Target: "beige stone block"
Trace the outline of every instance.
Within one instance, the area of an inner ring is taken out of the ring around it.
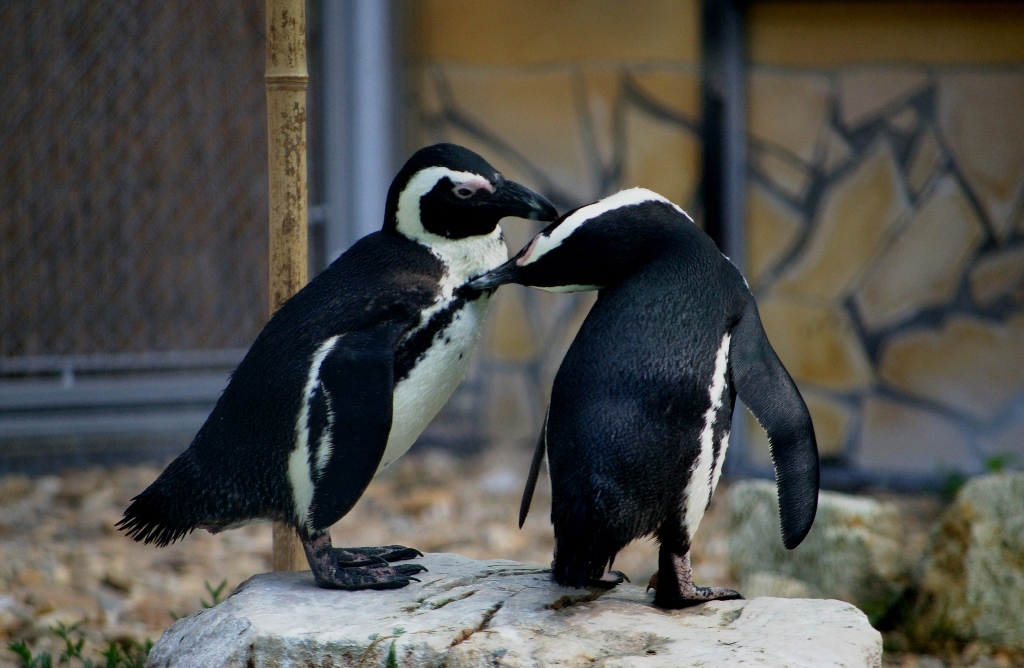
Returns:
[[[748,131],[756,138],[785,149],[809,165],[814,159],[828,120],[828,100],[830,85],[827,77],[815,74],[769,71],[753,69],[748,81]]]
[[[1024,315],[1018,315],[1003,324],[988,322],[962,316],[951,316],[940,329],[925,331],[913,331],[892,341],[883,351],[879,367],[881,377],[892,386],[913,395],[931,400],[986,421],[999,414],[1010,401],[1024,390],[1024,333]]]
[[[896,222],[910,210],[891,149],[887,142],[881,141],[868,150],[860,165],[832,187],[825,195],[810,239],[800,258],[791,270],[779,281],[778,288],[781,292],[825,299],[838,299],[862,272]]]
[[[830,128],[827,132],[824,147],[824,156],[822,160],[822,168],[827,173],[831,173],[848,162],[853,156],[853,151],[844,138]]]
[[[872,119],[894,104],[922,90],[928,83],[928,75],[923,69],[913,68],[886,69],[870,68],[857,68],[842,72],[838,78],[838,86],[840,117],[846,127],[855,128]]]
[[[867,470],[928,474],[933,474],[950,469],[968,472],[977,470],[977,463],[971,454],[961,425],[937,413],[869,395],[864,401],[860,441],[855,457],[857,465]]]
[[[933,130],[929,127],[921,136],[914,148],[907,173],[907,183],[915,193],[920,193],[942,161],[942,151],[938,139]]]
[[[685,208],[693,195],[700,169],[700,144],[696,137],[680,126],[654,118],[630,104],[625,112],[626,159],[623,182],[623,188],[641,186],[662,194],[671,201]]]
[[[787,254],[803,230],[804,222],[800,213],[756,183],[750,182],[747,192],[747,220],[746,224],[747,236],[746,252],[747,262],[747,275],[751,285],[756,287],[765,273]]]
[[[416,56],[428,60],[506,67],[546,65],[583,61],[624,62],[673,62],[698,63],[700,58],[699,3],[695,0],[642,0],[638,2],[580,2],[573,0],[493,0],[468,4],[459,0],[422,0],[411,4],[414,43],[411,49]]]
[[[686,118],[696,121],[701,117],[701,105],[702,101],[699,76],[694,67],[685,69],[643,69],[631,73],[631,79],[641,92],[655,101],[660,105]]]
[[[586,68],[582,74],[590,123],[590,130],[593,134],[593,139],[600,163],[606,167],[612,165],[616,158],[616,110],[620,102],[622,87],[623,75],[618,68]],[[600,196],[612,193],[596,193]]]
[[[805,390],[802,394],[812,418],[819,453],[820,457],[836,459],[842,457],[849,432],[854,420],[854,412],[849,406],[834,400],[822,393]]]
[[[802,198],[811,182],[811,175],[808,169],[801,163],[789,157],[770,151],[760,151],[754,155],[754,161],[761,173],[782,191],[792,197],[798,199]]]
[[[912,107],[907,107],[887,119],[886,123],[890,129],[905,134],[910,134],[915,130],[920,120],[918,113]]]
[[[954,157],[1002,238],[1009,234],[1012,224],[1011,215],[1024,187],[1024,75],[1017,72],[969,72],[940,76],[937,107],[939,127]]]
[[[845,391],[862,390],[871,386],[873,375],[872,368],[847,314],[840,307],[829,307],[792,301],[776,297],[770,297],[759,302],[760,315],[769,340],[794,380],[830,390]]]
[[[949,302],[954,297],[968,263],[986,237],[984,226],[975,213],[967,197],[953,177],[945,176],[939,182],[893,243],[889,244],[865,278],[855,295],[855,300],[864,323],[871,329],[893,324],[927,307]]]
[[[581,201],[591,201],[596,194],[579,120],[579,110],[569,70],[538,73],[511,72],[488,69],[448,68],[448,77],[456,105],[486,129],[504,141],[533,165],[541,169],[545,175],[557,188]]]
[[[1012,294],[1015,290],[1020,289],[1024,280],[1024,248],[1018,247],[1001,250],[981,258],[970,272],[969,279],[972,296],[979,305],[986,306],[1006,295]]]
[[[538,347],[529,316],[523,303],[523,292],[528,289],[517,285],[510,285],[502,288],[496,293],[485,329],[484,343],[487,351],[495,358],[509,361],[526,362],[535,358],[538,353]]]

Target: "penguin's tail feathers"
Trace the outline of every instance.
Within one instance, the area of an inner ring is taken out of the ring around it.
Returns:
[[[163,547],[180,539],[200,526],[203,515],[201,509],[205,496],[196,467],[188,451],[171,463],[151,485],[134,498],[116,527],[135,541]]]
[[[776,476],[783,543],[787,549],[793,549],[799,545],[810,530],[816,514],[819,486],[819,467],[817,446],[810,414],[796,386],[767,339],[752,296],[733,330],[730,351],[732,377],[737,393],[767,433]]]
[[[561,586],[582,587],[601,578],[604,573],[613,564],[615,557],[627,541],[618,540],[602,530],[596,522],[588,521],[587,511],[577,508],[572,517],[568,517],[561,521],[554,516],[556,545],[554,562],[552,568],[554,580]]]

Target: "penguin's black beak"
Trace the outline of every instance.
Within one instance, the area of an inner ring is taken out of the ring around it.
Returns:
[[[517,282],[518,274],[518,268],[513,257],[513,259],[494,269],[472,280],[467,284],[470,288],[478,290],[485,290],[494,289],[501,285]]]
[[[513,216],[528,219],[548,222],[553,221],[558,217],[557,209],[543,196],[511,180],[503,180],[498,186],[494,193],[487,201],[487,206],[499,209],[503,216]]]

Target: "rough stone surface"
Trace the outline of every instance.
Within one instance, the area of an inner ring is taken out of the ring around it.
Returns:
[[[926,72],[915,68],[885,69],[864,68],[847,71],[840,76],[838,88],[842,121],[847,127],[854,128],[862,124],[894,104],[921,90],[928,82],[928,76]]]
[[[786,550],[782,543],[779,525],[777,494],[774,482],[752,481],[733,485],[728,496],[732,530],[729,542],[729,560],[732,573],[742,593],[747,583],[765,587],[765,575],[784,577],[785,590],[813,593],[850,602],[874,617],[881,617],[911,583],[911,563],[899,512],[895,505],[838,493],[822,492],[814,525],[802,544],[793,551]],[[809,589],[799,591],[800,582]],[[776,579],[771,586],[781,586]]]
[[[758,152],[754,152],[753,161],[761,173],[775,186],[781,191],[790,197],[798,200],[803,198],[811,182],[811,173],[802,163],[787,155],[773,150],[763,150]]]
[[[1016,247],[997,251],[980,259],[972,269],[969,276],[971,294],[979,305],[987,306],[1005,296],[1011,295],[1015,290],[1019,290],[1024,282],[1024,247]]]
[[[907,171],[907,178],[908,184],[916,194],[921,191],[928,182],[938,166],[942,157],[942,150],[937,137],[932,129],[928,128],[922,134],[913,150]]]
[[[825,299],[838,299],[864,270],[895,222],[909,211],[909,204],[900,184],[900,177],[891,148],[886,142],[880,141],[866,151],[865,157],[855,169],[836,183],[826,194],[810,238],[799,261],[779,282],[779,289],[790,293]]]
[[[626,156],[623,187],[642,186],[660,193],[670,200],[686,208],[693,195],[700,170],[700,145],[697,137],[678,125],[654,118],[632,105],[628,105],[625,112]]]
[[[688,119],[699,119],[701,111],[700,79],[692,69],[680,69],[678,70],[642,70],[631,75],[632,82],[643,94],[660,106]]]
[[[873,376],[871,365],[844,310],[768,296],[759,303],[759,311],[768,337],[783,363],[797,382],[807,382],[831,390],[851,390],[867,388],[871,384]]]
[[[448,67],[447,76],[456,105],[494,135],[500,137],[535,164],[544,166],[545,176],[559,189],[583,201],[594,195],[595,189],[579,124],[571,77],[568,71],[554,71],[539,73],[509,73],[463,67]],[[488,150],[483,155],[491,155],[494,151]]]
[[[958,423],[938,413],[901,402],[892,401],[875,396],[868,396],[863,401],[863,420],[855,460],[857,465],[868,471],[913,473],[932,475],[951,470],[970,472],[978,470],[979,465],[972,453],[962,428]]]
[[[747,275],[752,285],[756,287],[765,273],[784,257],[791,249],[803,228],[803,219],[799,212],[779,199],[755,182],[750,182],[747,191],[747,245],[746,249],[747,263]]]
[[[1013,72],[971,73],[947,74],[939,79],[938,114],[941,131],[972,189],[977,195],[1000,236],[1004,238],[1009,234],[1014,206],[1024,186],[1024,125],[1024,75]]]
[[[885,250],[863,282],[855,297],[862,319],[869,329],[893,324],[927,307],[940,305],[953,299],[968,262],[986,236],[985,229],[966,196],[953,177],[947,176],[939,180],[934,189],[913,215],[907,226]]]
[[[449,554],[429,554],[422,561],[431,571],[422,575],[424,583],[386,592],[335,592],[316,589],[308,572],[267,574],[249,579],[225,603],[178,621],[167,630],[150,655],[149,666],[265,666],[294,665],[373,666],[632,666],[881,666],[881,638],[858,609],[841,601],[763,598],[746,601],[714,602],[684,611],[667,612],[656,609],[642,588],[624,584],[610,591],[556,587],[546,570],[509,561],[475,561]]]
[[[895,340],[884,349],[880,365],[881,376],[893,386],[917,396],[932,400],[985,421],[997,416],[1010,401],[1019,396],[1024,385],[1024,365],[1007,361],[1024,359],[1024,316],[1018,315],[1001,324],[968,317],[950,317],[941,329],[911,332]]]
[[[826,77],[815,74],[769,71],[761,71],[754,69],[749,80],[750,89],[748,117],[749,131],[756,138],[784,149],[807,164],[812,163],[828,120],[828,99],[830,84]]]
[[[949,636],[966,641],[979,640],[1002,648],[1024,650],[1024,562],[1024,471],[973,478],[964,486],[935,529],[926,556],[917,613],[918,632],[926,637]]]

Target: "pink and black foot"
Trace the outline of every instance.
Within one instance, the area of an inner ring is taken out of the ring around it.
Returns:
[[[691,562],[688,546],[680,551],[675,551],[663,542],[659,554],[659,570],[651,578],[648,589],[655,589],[654,605],[666,609],[680,609],[694,606],[711,600],[731,600],[744,599],[740,593],[731,589],[720,587],[700,587],[693,583]]]
[[[317,585],[323,588],[349,590],[374,589],[378,590],[401,588],[414,581],[419,582],[414,576],[428,570],[420,564],[391,564],[395,562],[424,556],[418,550],[398,545],[378,547],[332,548],[329,532],[313,538],[299,536]]]

